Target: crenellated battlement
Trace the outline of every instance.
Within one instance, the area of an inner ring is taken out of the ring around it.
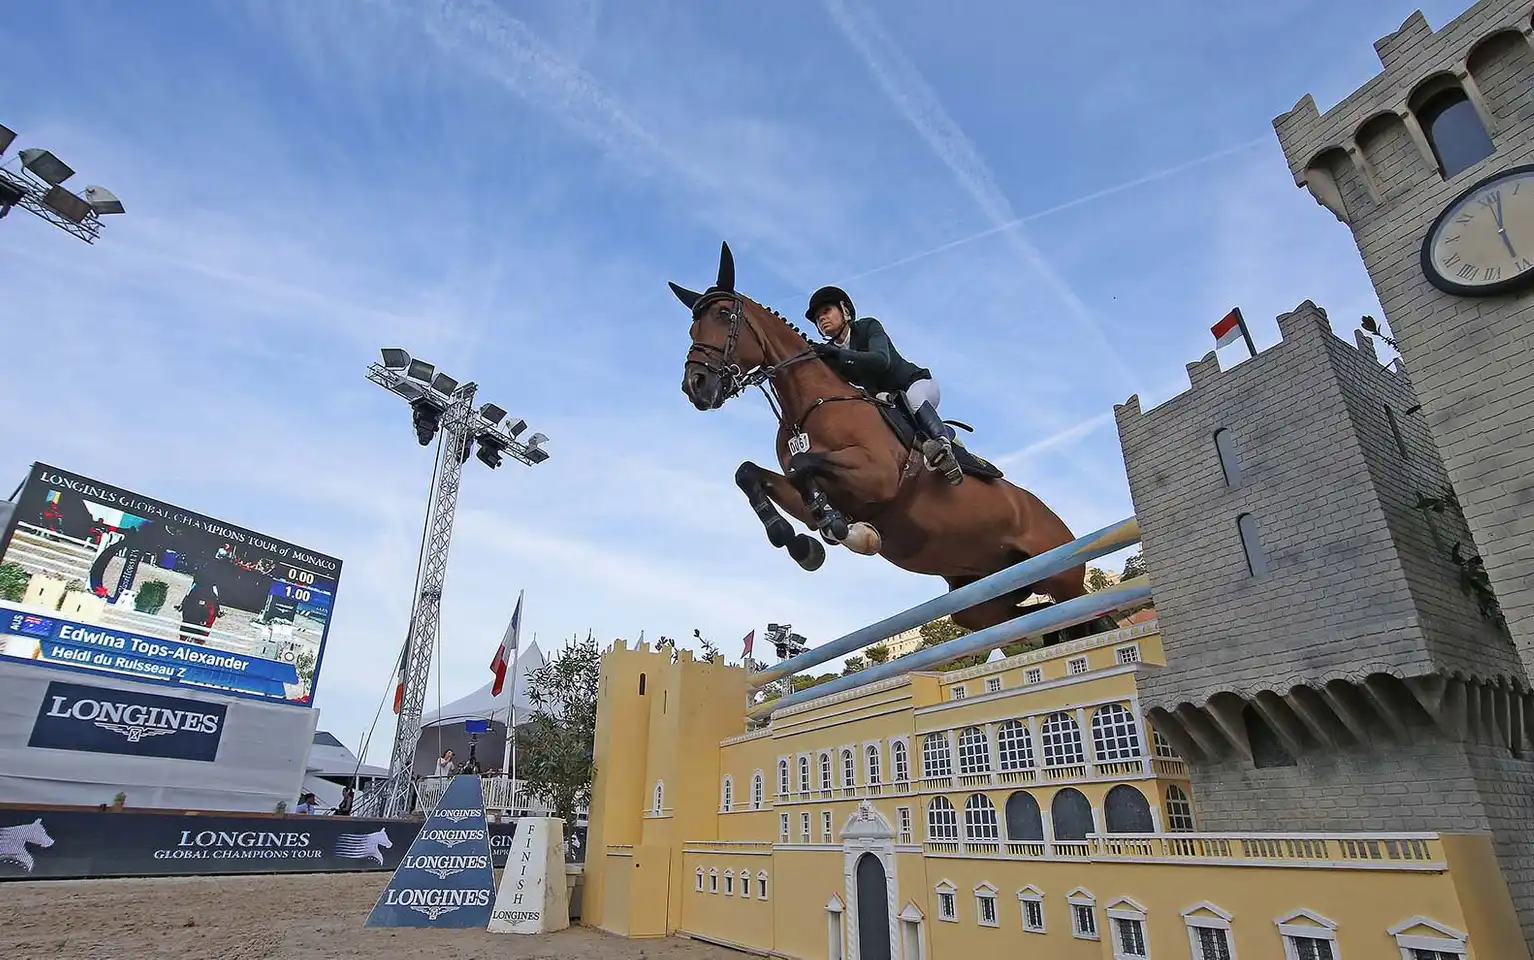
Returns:
[[[1253,369],[1251,365],[1266,363],[1269,357],[1296,350],[1308,352],[1319,360],[1337,349],[1351,349],[1374,365],[1387,377],[1397,378],[1409,389],[1409,382],[1400,366],[1381,366],[1372,338],[1358,330],[1352,347],[1333,333],[1326,311],[1307,299],[1293,310],[1276,318],[1281,341],[1260,351],[1256,356],[1228,370],[1222,368],[1216,353],[1212,351],[1186,365],[1190,388],[1148,409],[1143,409],[1137,393],[1113,408],[1120,432],[1153,428],[1136,425],[1139,420],[1154,420],[1163,410],[1176,409],[1178,405],[1196,402],[1201,393],[1220,389],[1227,378],[1246,376]]]
[[[1498,35],[1510,31],[1526,37],[1534,33],[1530,23],[1530,5],[1524,0],[1483,0],[1435,32],[1420,10],[1410,15],[1398,30],[1376,41],[1375,48],[1384,69],[1325,113],[1320,112],[1312,95],[1305,94],[1291,110],[1275,118],[1273,124],[1297,184],[1304,185],[1302,173],[1318,156],[1336,148],[1354,154],[1366,124],[1381,114],[1405,115],[1412,96],[1427,78],[1444,74],[1464,80],[1479,49]]]

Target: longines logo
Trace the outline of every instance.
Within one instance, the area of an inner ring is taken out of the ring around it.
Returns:
[[[227,705],[51,681],[33,728],[30,746],[115,753],[128,753],[210,761],[215,758],[225,718]]]
[[[125,737],[130,742],[138,742],[146,736],[158,736],[172,734],[179,730],[209,735],[218,733],[221,718],[215,714],[144,706],[136,703],[104,701],[91,699],[78,699],[72,702],[65,696],[53,696],[47,713],[49,717],[70,718],[87,722]]]

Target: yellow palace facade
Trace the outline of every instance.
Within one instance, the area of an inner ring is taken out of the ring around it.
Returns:
[[[1155,621],[945,674],[915,673],[786,708],[761,729],[743,733],[744,669],[620,644],[604,653],[583,922],[631,937],[692,936],[765,956],[843,960],[1014,957],[1210,960],[1517,960],[1528,956],[1489,836],[1470,834],[1211,834],[1200,832],[1197,800],[1180,759],[1140,713],[1136,678],[1165,664]]]

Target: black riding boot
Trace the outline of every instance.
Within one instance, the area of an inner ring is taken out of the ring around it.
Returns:
[[[954,456],[948,426],[943,423],[938,413],[930,402],[924,402],[916,412],[916,417],[919,428],[926,438],[922,445],[922,452],[928,469],[941,472],[948,484],[957,485],[962,482],[962,471]]]

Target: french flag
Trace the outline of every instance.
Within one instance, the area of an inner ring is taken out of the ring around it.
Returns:
[[[519,597],[513,615],[491,662],[490,666],[495,678],[492,688],[492,696],[499,696],[503,689],[506,672],[518,649],[523,595],[519,590]]]

